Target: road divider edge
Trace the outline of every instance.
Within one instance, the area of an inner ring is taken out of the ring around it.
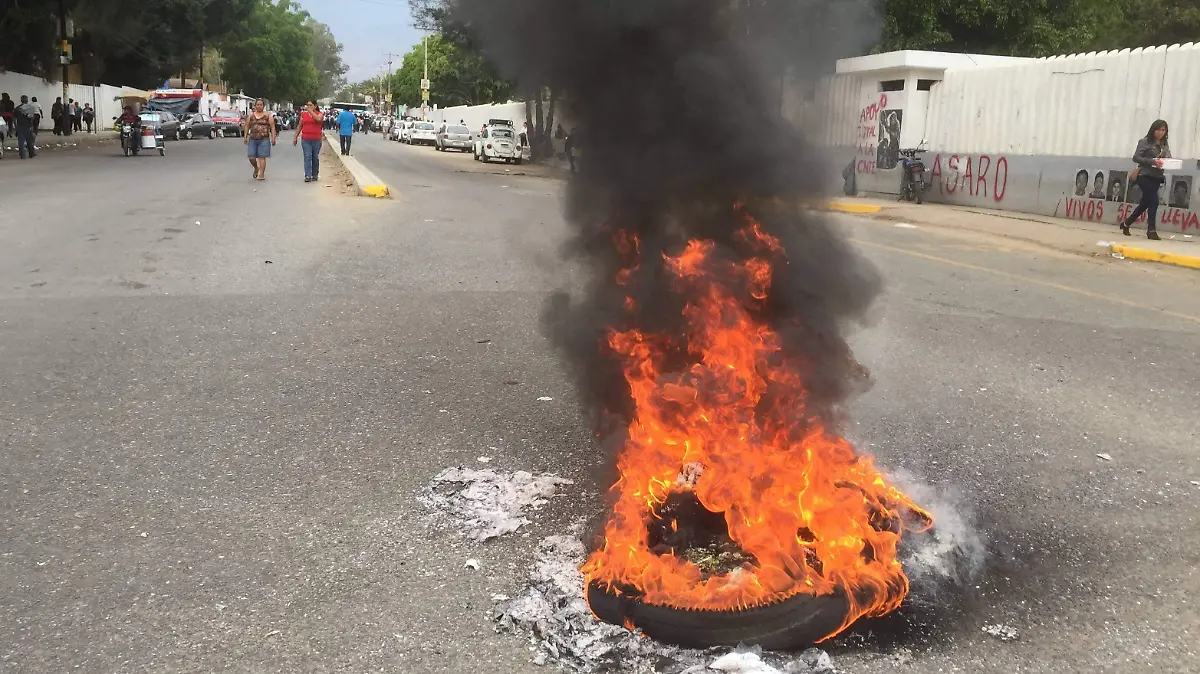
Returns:
[[[340,142],[336,135],[327,132],[323,134],[325,141],[330,145],[330,150],[350,175],[358,195],[379,198],[391,198],[390,188],[377,176],[352,156],[343,156],[340,152]]]
[[[1111,252],[1121,255],[1124,259],[1154,262],[1195,269],[1200,269],[1200,257],[1161,252],[1119,244],[1111,244]]]

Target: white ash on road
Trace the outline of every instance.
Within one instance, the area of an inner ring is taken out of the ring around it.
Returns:
[[[525,635],[533,646],[535,664],[553,664],[564,670],[583,673],[614,672],[633,674],[700,674],[708,671],[750,674],[823,674],[836,672],[827,654],[815,648],[793,657],[762,653],[756,649],[723,649],[693,650],[664,645],[624,628],[599,621],[592,614],[584,598],[584,579],[579,570],[587,554],[580,537],[580,524],[568,535],[551,536],[540,541],[526,587],[513,599],[495,594],[491,600],[501,602],[494,616],[499,630]],[[551,474],[534,475],[524,471],[510,473],[454,467],[441,471],[425,489],[421,500],[436,511],[452,516],[472,539],[482,542],[512,533],[531,522],[526,515],[548,503],[560,487],[574,482]],[[479,563],[472,558],[466,563],[474,569]]]

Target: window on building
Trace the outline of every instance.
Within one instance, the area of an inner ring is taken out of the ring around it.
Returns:
[[[936,80],[928,79],[918,79],[917,84],[917,91],[930,91],[932,87],[936,82]]]
[[[904,80],[888,80],[880,82],[880,91],[884,92],[895,91],[902,91],[904,88]]]

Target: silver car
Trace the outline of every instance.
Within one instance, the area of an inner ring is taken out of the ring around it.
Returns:
[[[454,149],[466,152],[472,151],[472,140],[470,131],[467,127],[459,125],[449,125],[443,124],[437,133],[435,140],[435,148],[439,151],[445,151],[449,149]]]

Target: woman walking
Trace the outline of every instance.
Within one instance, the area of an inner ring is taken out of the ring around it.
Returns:
[[[254,110],[245,120],[243,133],[247,147],[248,158],[254,170],[253,177],[257,180],[265,180],[265,172],[267,160],[271,154],[271,147],[277,143],[277,130],[274,117],[272,113],[265,111],[265,100],[257,99],[254,104]]]
[[[318,108],[315,99],[306,100],[305,109],[301,114],[293,140],[293,144],[302,143],[305,182],[315,182],[319,176],[319,155],[321,147],[322,129],[325,121],[324,116]]]
[[[1120,225],[1123,235],[1131,236],[1130,227],[1143,213],[1147,213],[1147,238],[1153,240],[1161,240],[1156,231],[1156,218],[1159,201],[1159,188],[1164,182],[1163,160],[1171,157],[1168,141],[1168,124],[1160,119],[1152,124],[1146,136],[1138,141],[1133,158],[1137,166],[1131,174],[1131,182],[1140,189],[1141,197],[1137,207]]]

